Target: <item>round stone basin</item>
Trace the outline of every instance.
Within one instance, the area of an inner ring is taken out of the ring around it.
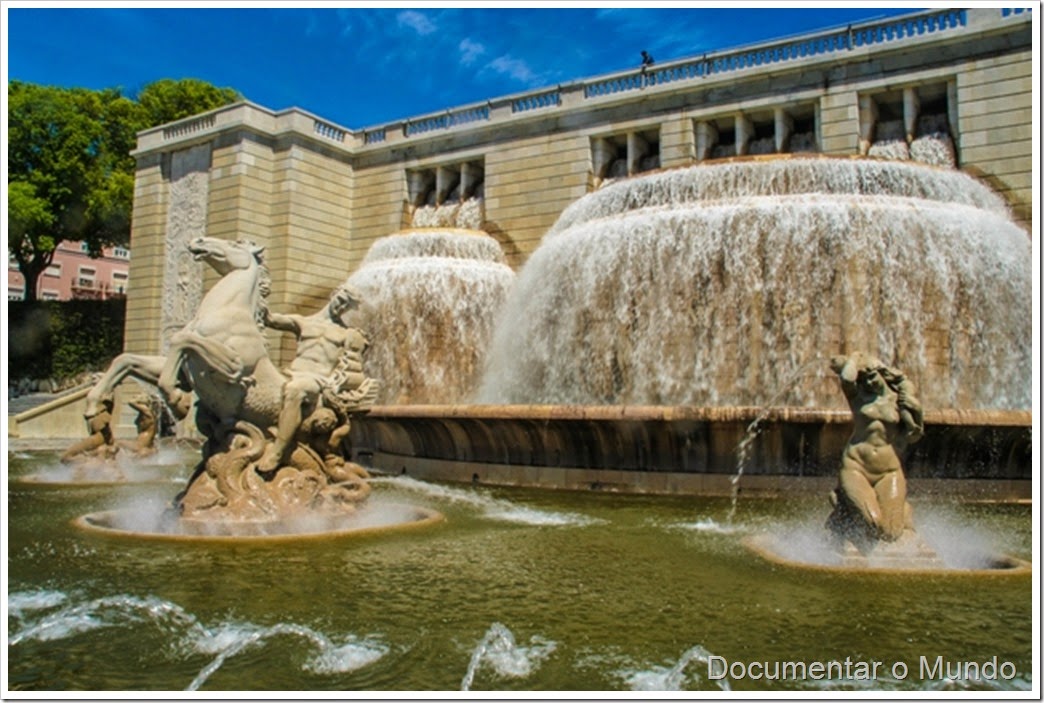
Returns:
[[[435,525],[444,519],[442,513],[428,508],[403,504],[384,503],[366,506],[347,516],[310,515],[278,521],[213,521],[156,515],[144,517],[134,510],[118,510],[90,513],[76,518],[72,523],[79,529],[109,537],[176,542],[253,542],[268,543],[353,537],[414,529]]]
[[[22,487],[33,488],[53,488],[64,489],[86,487],[106,487],[110,488],[135,484],[158,484],[181,483],[185,480],[179,475],[174,474],[164,475],[158,472],[121,479],[112,478],[108,479],[99,478],[95,480],[77,480],[71,477],[65,478],[57,477],[53,474],[33,474],[12,478],[11,481]]]
[[[949,563],[935,556],[926,558],[916,555],[907,559],[900,556],[864,557],[839,554],[820,548],[804,557],[800,556],[790,540],[773,534],[765,533],[746,537],[742,543],[750,552],[772,563],[791,568],[822,572],[893,575],[898,574],[924,575],[933,574],[952,576],[1002,577],[1007,576],[1029,576],[1032,572],[1032,566],[1030,562],[1001,553],[980,553],[967,556],[958,563]]]

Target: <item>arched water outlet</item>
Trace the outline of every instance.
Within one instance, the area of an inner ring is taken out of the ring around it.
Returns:
[[[789,157],[729,161],[667,171],[614,183],[568,206],[521,271],[496,329],[488,369],[477,397],[480,403],[738,406],[762,406],[779,393],[784,382],[813,359],[849,350],[871,349],[887,362],[901,364],[919,388],[926,408],[1021,409],[1030,407],[1031,345],[1031,240],[1015,223],[998,195],[965,173],[915,164],[863,159]],[[780,401],[786,406],[840,408],[835,380],[819,373],[796,383]]]
[[[348,282],[362,292],[373,314],[368,327],[372,344],[365,356],[366,373],[381,380],[380,404],[453,403],[467,398],[477,386],[497,315],[515,278],[496,239],[479,230],[433,228],[408,230],[377,240]]]

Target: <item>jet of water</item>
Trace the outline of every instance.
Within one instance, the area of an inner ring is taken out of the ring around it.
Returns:
[[[518,678],[528,676],[555,648],[556,644],[537,637],[532,638],[530,648],[517,645],[513,634],[505,625],[495,621],[473,652],[465,675],[461,684],[461,691],[469,691],[481,664],[486,661],[494,670],[498,676]]]
[[[677,663],[666,671],[660,670],[653,672],[641,672],[630,677],[633,690],[656,691],[681,691],[686,680],[685,675],[686,668],[694,662],[701,663],[707,667],[709,672],[711,652],[700,645],[695,645],[682,654]],[[719,688],[724,691],[731,691],[730,687],[726,679],[716,680]]]
[[[740,488],[739,484],[744,472],[749,465],[751,448],[754,441],[761,431],[761,424],[768,415],[798,381],[816,366],[823,367],[825,363],[821,356],[816,356],[797,369],[787,382],[783,384],[777,393],[748,426],[744,436],[737,446],[736,452],[737,458],[736,471],[730,480],[731,487],[730,494],[730,507],[727,517],[727,523],[731,524],[737,509],[739,492]]]

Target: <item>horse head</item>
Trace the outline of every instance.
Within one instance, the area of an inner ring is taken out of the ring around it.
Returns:
[[[265,248],[247,240],[241,239],[233,241],[210,237],[200,237],[193,240],[188,244],[188,248],[194,259],[198,261],[204,261],[223,276],[235,270],[249,269],[262,263],[262,253]]]

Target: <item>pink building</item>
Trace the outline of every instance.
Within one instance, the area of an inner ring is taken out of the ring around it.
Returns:
[[[88,257],[86,244],[79,242],[63,241],[59,245],[49,268],[39,276],[37,283],[37,297],[41,300],[102,299],[125,296],[128,287],[130,250],[122,247],[105,248],[101,258]],[[8,300],[25,300],[25,281],[18,269],[14,257],[9,253],[8,284]]]

